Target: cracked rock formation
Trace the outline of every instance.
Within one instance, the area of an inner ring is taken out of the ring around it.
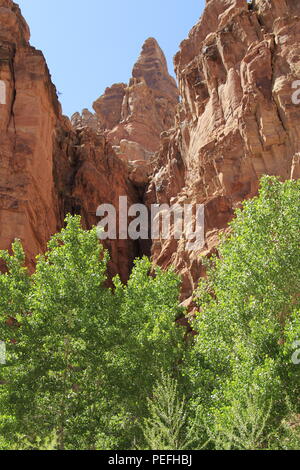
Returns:
[[[184,237],[180,240],[157,240],[153,243],[152,254],[155,262],[165,267],[173,264],[183,277],[183,297],[189,297],[203,271],[201,264],[201,255],[210,253],[217,246],[219,233],[226,227],[241,200],[252,197],[257,193],[259,180],[263,174],[278,175],[284,179],[300,176],[299,160],[300,144],[300,107],[292,102],[293,82],[300,79],[300,3],[293,0],[257,0],[249,3],[245,0],[209,0],[200,20],[180,46],[180,50],[175,57],[175,66],[182,102],[178,107],[176,128],[163,136],[161,149],[156,157],[156,166],[146,197],[148,203],[196,203],[205,205],[205,221],[206,243],[202,250],[188,252]]]
[[[119,221],[119,196],[127,196],[128,206],[140,202],[141,198],[138,177],[132,174],[135,167],[131,167],[116,156],[112,147],[103,134],[90,128],[83,128],[69,134],[69,140],[72,139],[66,167],[61,171],[57,169],[57,180],[61,185],[62,198],[60,202],[62,213],[80,214],[83,226],[88,229],[97,224],[100,219],[96,215],[97,208],[102,204],[111,204],[116,210],[117,216],[115,220]],[[141,247],[141,242],[137,241],[116,239],[103,241],[103,245],[109,250],[111,260],[108,269],[109,279],[118,274],[124,282],[128,279],[134,259],[142,254],[142,250],[150,250],[145,246]],[[58,156],[57,162],[64,161]]]
[[[0,105],[0,248],[8,248],[15,237],[22,239],[25,246],[28,260],[31,265],[37,253],[44,251],[46,242],[51,234],[58,229],[59,214],[58,201],[53,178],[53,137],[56,125],[60,118],[60,108],[43,55],[29,44],[29,29],[21,14],[18,6],[10,0],[0,0],[0,79],[5,85],[6,98],[4,103]]]
[[[139,59],[133,67],[132,76],[128,85],[121,83],[115,84],[105,90],[104,94],[94,102],[93,107],[96,114],[87,114],[86,109],[82,114],[76,113],[72,116],[73,127],[91,127],[90,122],[98,122],[98,128],[103,130],[108,140],[113,146],[119,157],[127,161],[144,160],[148,161],[160,147],[160,134],[175,125],[175,111],[179,96],[176,82],[169,74],[166,59],[155,38],[150,38],[145,41]]]
[[[152,246],[152,260],[165,268],[173,264],[183,279],[182,297],[188,307],[192,292],[204,272],[200,257],[216,250],[220,233],[226,229],[235,209],[243,199],[256,196],[260,177],[264,174],[278,175],[283,179],[300,178],[300,85],[300,2],[292,0],[207,0],[204,13],[181,46],[175,58],[175,66],[181,99],[179,104],[176,83],[169,75],[164,55],[154,39],[148,39],[136,64],[129,84],[115,84],[94,103],[95,115],[87,110],[73,116],[72,122],[62,115],[58,98],[42,53],[29,44],[29,29],[16,4],[11,0],[0,0],[0,82],[5,89],[5,100],[0,99],[0,249],[9,248],[14,238],[20,238],[25,246],[28,264],[33,270],[35,255],[44,251],[49,237],[61,228],[66,212],[81,214],[86,229],[97,223],[96,210],[101,203],[112,203],[117,209],[119,196],[128,196],[128,203],[203,204],[205,209],[205,247],[188,251],[185,235],[179,241],[173,238],[174,227],[171,223],[168,240],[154,240]],[[127,279],[135,256],[148,253],[150,247],[136,241],[113,240],[104,242],[111,252],[110,275],[120,273],[123,280]],[[298,100],[291,99],[296,92]]]
[[[134,168],[130,168],[116,156],[111,146],[104,135],[98,132],[97,125],[75,132],[68,118],[62,116],[60,105],[43,54],[29,44],[30,31],[17,5],[10,0],[0,0],[0,82],[5,85],[5,99],[0,105],[0,249],[8,249],[15,238],[21,239],[25,249],[27,265],[33,270],[36,255],[45,251],[50,236],[62,228],[65,215],[69,212],[73,214],[81,214],[84,226],[88,228],[97,223],[96,212],[98,206],[103,203],[117,204],[119,196],[127,195],[129,204],[140,202],[140,186],[143,175],[134,175]],[[103,243],[110,249],[111,259],[109,270],[111,277],[119,272],[123,280],[127,280],[133,259],[140,254],[138,242],[116,240]],[[132,181],[138,182],[136,188]]]

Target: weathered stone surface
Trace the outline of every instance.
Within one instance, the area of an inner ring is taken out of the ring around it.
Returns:
[[[176,128],[163,137],[161,149],[156,158],[156,166],[147,194],[147,202],[169,202],[203,203],[205,207],[206,243],[204,249],[197,252],[187,252],[185,240],[157,240],[152,247],[153,260],[166,267],[172,263],[183,276],[185,298],[189,297],[203,271],[201,264],[201,255],[211,252],[217,244],[219,231],[224,229],[241,200],[254,196],[257,192],[259,178],[264,174],[278,175],[285,179],[299,176],[300,133],[299,129],[300,107],[292,103],[292,82],[300,78],[300,4],[291,0],[257,0],[251,4],[244,0],[209,0],[199,22],[191,31],[188,39],[183,42],[174,60],[182,102],[178,107]]]
[[[44,251],[50,235],[61,228],[66,212],[80,213],[87,228],[97,223],[96,210],[101,203],[112,203],[117,209],[119,196],[127,196],[129,204],[140,202],[153,203],[204,204],[206,237],[204,249],[188,252],[185,239],[154,240],[152,247],[153,260],[165,268],[172,263],[183,278],[183,299],[192,308],[191,294],[200,276],[204,275],[200,257],[216,250],[220,232],[225,230],[234,210],[243,199],[252,197],[257,193],[259,177],[264,174],[280,175],[283,179],[300,177],[300,106],[292,102],[293,82],[300,79],[300,3],[293,0],[216,0],[207,1],[203,16],[180,47],[174,61],[182,100],[178,105],[178,92],[174,80],[169,76],[164,56],[156,41],[151,38],[146,41],[129,83],[113,85],[94,104],[95,114],[85,110],[69,119],[62,116],[59,102],[42,53],[29,45],[29,30],[16,4],[9,0],[0,0],[0,79],[6,83],[6,104],[0,104],[0,248],[8,248],[16,236],[24,242],[28,264],[33,267],[35,255]],[[124,281],[128,276],[133,258],[148,251],[148,246],[130,241],[117,240],[105,243],[111,253],[110,274],[120,273]],[[171,225],[170,235],[175,231]]]
[[[16,4],[9,0],[0,0],[0,80],[5,81],[6,95],[5,104],[0,104],[0,249],[10,248],[11,244],[15,238],[21,239],[26,251],[28,267],[34,269],[36,255],[45,251],[49,238],[62,227],[66,213],[81,214],[84,226],[88,228],[97,223],[96,210],[101,203],[111,203],[118,208],[118,196],[127,196],[129,204],[140,201],[140,188],[136,188],[130,180],[128,166],[117,157],[104,135],[99,132],[97,123],[89,111],[85,110],[81,116],[76,116],[80,121],[80,129],[74,130],[69,119],[61,115],[61,108],[42,53],[29,45],[29,30]],[[124,240],[104,244],[110,249],[111,259],[109,270],[111,277],[119,272],[123,280],[127,279],[133,258],[140,254],[139,243]],[[139,184],[141,183],[141,176],[136,175]]]
[[[178,102],[178,89],[175,81],[169,74],[166,59],[155,38],[150,38],[145,41],[139,58],[133,69],[132,77],[126,90],[122,105],[121,122],[108,133],[108,139],[114,146],[119,147],[119,152],[122,158],[129,160],[149,160],[160,147],[160,134],[175,125],[175,109]]]
[[[93,107],[96,114],[89,117],[93,125],[98,118],[98,127],[105,131],[107,138],[112,144],[119,157],[126,161],[135,160],[141,160],[148,161],[160,147],[160,134],[175,125],[175,110],[178,103],[178,90],[174,78],[169,75],[166,59],[155,38],[150,38],[145,41],[139,58],[133,68],[132,77],[128,85],[123,83],[115,84],[111,87],[106,89],[104,94],[94,102]],[[72,122],[75,128],[82,125],[89,126],[88,120],[82,115],[76,113],[72,118]]]
[[[0,104],[0,248],[8,248],[14,238],[20,238],[25,246],[29,265],[32,265],[36,254],[43,251],[51,233],[55,232],[58,227],[59,215],[58,203],[53,176],[53,137],[56,125],[60,118],[60,109],[54,86],[52,85],[46,63],[41,53],[29,45],[29,29],[21,15],[18,6],[9,0],[0,0],[0,80],[4,81],[6,89],[6,104]]]
[[[82,218],[82,223],[85,228],[90,228],[99,222],[96,212],[99,205],[104,204],[112,204],[116,211],[116,222],[120,221],[119,204],[119,196],[127,196],[128,207],[141,201],[138,188],[139,178],[135,177],[137,185],[133,184],[132,169],[115,155],[111,145],[104,135],[89,128],[84,128],[76,132],[73,148],[75,149],[71,172],[70,168],[65,174],[72,175],[71,184],[67,185],[64,194],[64,213],[70,212],[80,214]],[[135,258],[141,254],[139,241],[123,240],[118,239],[114,240],[107,240],[103,241],[104,246],[109,250],[111,259],[109,266],[109,278],[119,274],[123,281],[127,280]]]
[[[174,103],[178,102],[178,89],[175,80],[169,75],[167,63],[165,56],[163,52],[154,38],[148,38],[145,42],[142,48],[141,54],[133,68],[132,74],[133,78],[140,82],[145,81],[148,87],[161,93],[162,93]]]
[[[140,189],[144,191],[147,187],[149,183],[151,174],[153,169],[151,162],[146,162],[139,160],[133,161],[128,162],[129,176],[130,181],[134,184],[135,187]]]
[[[120,123],[122,114],[122,106],[123,102],[126,92],[127,85],[123,83],[118,83],[120,84],[115,84],[110,87],[106,89],[104,94],[94,102],[93,107],[100,122],[103,130],[110,130]]]
[[[99,120],[96,115],[92,113],[87,109],[83,109],[82,113],[77,112],[72,115],[71,120],[72,125],[74,129],[90,128],[96,131],[100,131],[102,126]]]

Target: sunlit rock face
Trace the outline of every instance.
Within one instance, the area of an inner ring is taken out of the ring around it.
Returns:
[[[97,223],[96,210],[101,203],[111,203],[118,209],[119,196],[127,196],[129,205],[134,203],[205,204],[205,245],[202,249],[188,251],[185,239],[173,240],[174,225],[170,227],[170,237],[166,240],[155,240],[152,245],[152,260],[165,268],[173,264],[183,279],[182,297],[188,300],[203,271],[200,257],[216,249],[220,232],[224,231],[241,201],[257,194],[259,178],[264,174],[280,175],[283,179],[300,177],[300,111],[299,94],[293,86],[300,78],[300,3],[293,0],[218,0],[207,1],[203,15],[181,46],[175,58],[175,66],[181,98],[179,103],[177,85],[168,72],[165,57],[155,39],[150,38],[145,43],[128,85],[121,83],[113,85],[94,103],[94,113],[86,110],[73,116],[71,121],[62,115],[58,98],[42,53],[29,44],[29,29],[17,5],[10,0],[0,0],[0,169],[0,249],[9,248],[14,238],[20,238],[25,246],[28,265],[34,270],[35,255],[45,251],[49,237],[63,226],[66,213],[81,214],[84,226],[88,228]],[[128,278],[134,257],[148,252],[150,246],[129,240],[105,241],[111,253],[110,276],[120,273],[124,281]]]
[[[47,66],[41,52],[30,46],[29,41],[30,34],[29,29],[16,4],[9,0],[0,0],[0,80],[5,83],[6,93],[5,103],[0,104],[0,248],[9,248],[14,238],[20,238],[25,245],[28,263],[32,265],[36,254],[44,250],[46,242],[51,234],[58,228],[60,220],[58,202],[53,175],[53,152],[56,126],[63,123],[55,89],[51,82]]]
[[[140,201],[140,188],[136,189],[130,178],[134,169],[120,160],[88,111],[83,112],[83,118],[89,121],[89,127],[78,131],[73,129],[70,120],[62,115],[58,98],[42,53],[29,45],[30,31],[17,5],[9,0],[0,0],[0,82],[5,90],[5,98],[0,105],[0,249],[8,249],[16,237],[21,240],[25,248],[27,265],[33,270],[36,255],[45,251],[50,236],[62,228],[65,215],[69,212],[81,214],[84,226],[88,228],[97,223],[96,212],[98,205],[105,202],[117,205],[119,195],[127,195],[129,204]],[[111,256],[109,271],[111,276],[120,273],[123,280],[127,280],[133,258],[139,255],[139,247],[137,243],[116,240],[105,244],[110,250]]]
[[[175,58],[175,65],[182,102],[178,107],[176,128],[164,135],[160,151],[156,157],[156,167],[146,195],[148,203],[157,202],[203,203],[205,207],[206,244],[201,251],[190,252],[186,250],[185,240],[156,241],[151,248],[154,262],[166,267],[173,264],[183,277],[184,297],[189,297],[203,271],[201,264],[201,255],[213,252],[218,242],[218,235],[228,224],[241,200],[257,194],[259,179],[263,174],[279,175],[284,179],[300,176],[299,158],[300,144],[300,106],[292,102],[292,84],[300,78],[300,3],[293,0],[257,0],[251,3],[244,0],[211,0],[206,2],[206,8],[201,18],[182,45]]]
[[[177,86],[174,78],[169,75],[166,59],[164,54],[157,42],[154,38],[149,38],[144,43],[140,56],[133,68],[132,75],[128,85],[121,83],[117,83],[106,89],[104,94],[94,102],[93,107],[95,111],[94,118],[98,123],[98,128],[103,130],[109,141],[120,158],[127,161],[141,160],[148,161],[160,147],[160,134],[175,125],[175,113],[179,98]],[[82,127],[90,127],[91,116],[87,118],[83,115],[76,113],[72,117],[72,122],[75,128]]]

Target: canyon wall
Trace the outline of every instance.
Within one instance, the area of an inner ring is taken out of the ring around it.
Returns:
[[[153,260],[164,267],[173,264],[182,275],[184,299],[190,297],[202,273],[201,256],[211,253],[217,245],[220,233],[232,218],[234,210],[243,199],[250,198],[257,194],[259,179],[263,174],[278,175],[283,179],[299,177],[300,137],[300,107],[292,102],[293,82],[300,78],[300,2],[293,0],[259,0],[249,3],[245,0],[209,0],[200,20],[180,46],[180,50],[175,57],[175,67],[182,99],[177,111],[176,127],[163,135],[161,148],[156,157],[155,169],[146,196],[147,203],[180,203],[205,204],[205,245],[201,251],[187,251],[185,236],[178,240],[155,240],[152,247]]]
[[[201,18],[182,45],[174,60],[181,98],[180,104],[176,84],[168,72],[164,55],[154,38],[146,40],[129,84],[114,84],[94,104],[95,114],[86,110],[73,116],[71,121],[62,115],[58,98],[42,53],[29,44],[29,29],[16,4],[10,0],[0,0],[0,80],[6,84],[6,102],[0,105],[0,249],[9,248],[14,238],[20,238],[25,246],[28,264],[33,270],[35,255],[44,251],[49,237],[62,227],[66,212],[81,214],[84,226],[88,228],[97,223],[96,210],[101,203],[112,203],[117,209],[119,196],[128,196],[128,203],[205,204],[205,247],[189,252],[185,236],[175,241],[171,224],[168,240],[154,240],[152,246],[152,261],[164,267],[174,265],[183,278],[182,299],[189,299],[203,271],[201,257],[214,251],[217,246],[220,232],[224,231],[241,201],[257,194],[259,179],[263,174],[279,175],[283,179],[300,177],[300,137],[299,132],[300,106],[292,102],[293,82],[300,79],[300,3],[294,0],[209,0]],[[104,242],[111,252],[110,277],[119,272],[123,280],[127,279],[134,257],[149,252],[149,247],[136,241],[115,240]]]
[[[0,79],[5,85],[6,96],[3,104],[0,104],[0,248],[9,248],[14,238],[20,238],[23,242],[26,250],[28,262],[32,264],[37,253],[44,251],[46,242],[51,234],[57,230],[60,221],[59,214],[58,199],[53,178],[53,138],[56,126],[61,117],[60,108],[43,55],[29,44],[29,29],[16,4],[9,0],[0,0]]]
[[[33,270],[36,255],[45,251],[50,236],[62,228],[65,215],[69,213],[81,215],[85,227],[89,228],[97,223],[96,210],[101,203],[111,203],[117,206],[119,196],[127,195],[129,204],[141,201],[140,186],[146,177],[133,165],[127,165],[118,158],[103,133],[87,128],[79,130],[73,129],[70,120],[62,115],[61,107],[42,52],[37,50],[29,44],[30,33],[28,26],[22,16],[18,6],[10,0],[0,0],[0,82],[4,84],[5,98],[0,105],[0,249],[10,248],[13,240],[17,238],[21,240],[25,249],[27,265]],[[140,254],[140,248],[138,242],[116,240],[104,243],[110,250],[112,259],[109,268],[110,277],[119,272],[123,280],[127,279],[134,258]]]
[[[164,54],[157,42],[154,38],[148,38],[143,45],[140,56],[133,68],[132,75],[128,85],[121,83],[115,84],[105,90],[104,94],[93,103],[95,115],[84,109],[82,114],[76,113],[72,116],[73,127],[93,127],[102,130],[113,147],[118,156],[126,161],[149,161],[160,146],[160,134],[174,126],[176,109],[179,99],[179,92],[174,78],[169,75],[166,59]]]

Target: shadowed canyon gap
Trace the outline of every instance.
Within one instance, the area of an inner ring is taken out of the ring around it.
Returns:
[[[119,196],[128,196],[128,203],[196,203],[205,205],[206,244],[201,252],[187,251],[185,239],[173,240],[171,226],[169,240],[154,240],[151,247],[129,240],[118,240],[105,242],[111,253],[110,276],[118,272],[126,281],[134,258],[142,253],[151,254],[154,262],[164,267],[173,264],[183,278],[183,299],[189,299],[203,271],[200,256],[212,252],[217,245],[220,231],[224,230],[242,200],[257,194],[259,178],[264,174],[279,175],[284,179],[300,177],[300,106],[292,102],[292,83],[300,78],[300,3],[294,0],[207,0],[204,13],[175,56],[175,67],[179,88],[168,72],[165,57],[155,39],[149,38],[145,43],[128,84],[118,83],[110,87],[93,105],[95,113],[85,110],[72,116],[71,121],[64,117],[43,54],[29,44],[29,29],[17,5],[10,0],[0,0],[0,79],[6,83],[6,103],[0,105],[0,249],[9,248],[14,238],[20,238],[25,246],[28,264],[33,270],[35,255],[44,251],[49,237],[61,228],[66,213],[80,213],[86,228],[97,223],[96,210],[101,203],[112,203],[117,209]]]

